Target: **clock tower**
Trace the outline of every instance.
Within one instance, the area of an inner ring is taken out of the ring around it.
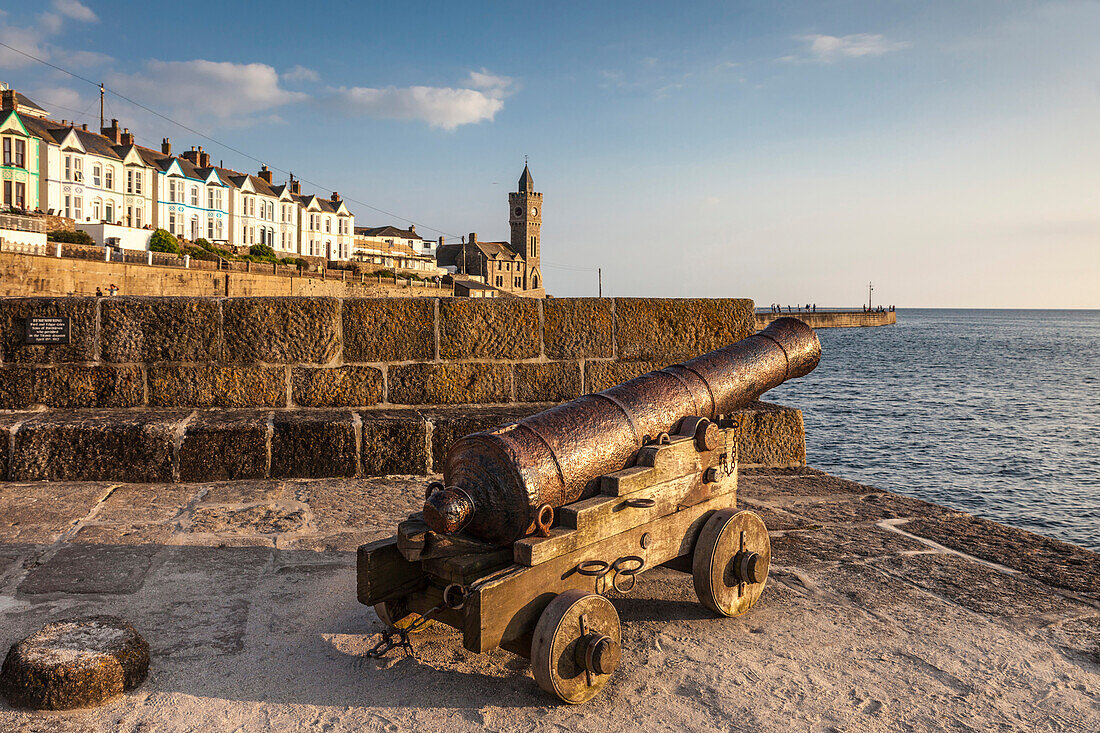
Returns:
[[[535,290],[543,288],[540,263],[541,251],[541,227],[543,195],[534,191],[532,176],[526,163],[518,184],[518,191],[509,194],[511,245],[512,250],[525,260],[524,290]]]

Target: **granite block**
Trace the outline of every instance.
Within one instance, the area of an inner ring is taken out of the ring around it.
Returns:
[[[100,347],[103,360],[108,362],[215,361],[220,357],[220,302],[214,298],[188,297],[156,298],[148,297],[105,298],[101,306],[101,326]]]
[[[274,478],[298,477],[302,478],[352,476],[357,474],[356,417],[352,412],[296,410],[275,412],[272,421],[273,430],[272,434],[270,476]]]
[[[399,474],[424,475],[428,472],[429,457],[428,452],[427,421],[414,411],[364,411],[359,413],[362,424],[361,457],[362,472],[364,476],[381,476]]]
[[[426,360],[435,358],[435,300],[423,298],[346,298],[343,302],[343,361],[348,362],[383,362]]]
[[[217,412],[201,413],[188,422],[179,449],[179,481],[207,481],[253,479],[264,478],[267,472],[268,436],[270,413],[266,411]]]
[[[805,438],[802,414],[799,410],[759,401],[729,415],[736,420],[736,434],[739,465],[778,466],[799,466],[805,464]]]
[[[188,412],[170,411],[131,412],[127,411],[45,413],[27,420],[16,431],[10,470],[12,480],[78,480],[159,481],[172,481],[172,451],[176,427],[187,416]]]
[[[595,298],[552,298],[542,301],[543,311],[544,348],[547,357],[553,359],[609,358],[614,356],[614,315],[612,311],[613,299]]]
[[[562,402],[574,399],[581,395],[581,374],[579,362],[551,362],[547,363],[521,363],[515,365],[516,401],[521,402]]]
[[[45,363],[88,362],[96,360],[97,304],[102,299],[81,297],[38,298],[0,298],[0,361],[7,363]],[[70,343],[54,345],[26,345],[26,318],[31,316],[45,316],[66,317],[70,319]]]
[[[512,401],[513,365],[505,363],[417,363],[389,367],[389,377],[388,402],[396,404],[418,405],[425,404],[504,403]]]
[[[371,406],[381,401],[383,396],[383,381],[382,372],[374,367],[362,366],[342,366],[331,368],[294,368],[292,372],[292,399],[294,404],[305,407]]]
[[[149,399],[150,406],[165,407],[179,406],[200,407],[236,407],[285,406],[287,398],[285,367],[246,367],[238,366],[153,364],[148,369]]]
[[[519,298],[509,300],[456,298],[440,300],[439,323],[440,359],[524,359],[538,357],[540,353],[539,305],[536,300]]]
[[[588,361],[585,366],[584,393],[589,394],[602,391],[626,382],[634,378],[665,367],[672,362],[634,361]]]
[[[328,363],[340,355],[340,300],[330,297],[242,297],[223,300],[223,360],[232,363]]]
[[[615,303],[616,337],[616,355],[623,360],[669,360],[680,361],[726,346],[755,333],[753,301],[745,299],[704,299],[616,298]]]

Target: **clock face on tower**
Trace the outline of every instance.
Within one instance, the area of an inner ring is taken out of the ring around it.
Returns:
[[[533,207],[530,210],[530,214],[533,218],[533,216],[537,216],[538,211],[537,208]]]
[[[520,216],[522,215],[522,207],[516,207],[514,212],[515,216],[519,217]]]

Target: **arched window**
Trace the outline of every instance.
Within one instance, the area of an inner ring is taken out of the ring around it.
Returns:
[[[106,166],[104,173],[104,188],[110,190],[114,190],[114,169],[110,166]]]
[[[100,198],[94,198],[92,206],[92,220],[98,222],[102,220],[102,203]],[[98,172],[94,172],[93,175],[98,177]],[[98,167],[94,171],[98,171]]]

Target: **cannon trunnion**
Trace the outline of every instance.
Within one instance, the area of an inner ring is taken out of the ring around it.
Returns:
[[[735,510],[738,472],[736,419],[724,416],[747,394],[754,400],[762,391],[816,367],[820,347],[811,329],[783,318],[774,329],[677,367],[699,376],[706,389],[696,390],[690,400],[646,407],[643,401],[626,402],[624,386],[637,396],[649,395],[647,385],[691,384],[691,377],[663,370],[602,393],[626,418],[631,430],[612,452],[564,452],[571,437],[568,421],[538,419],[560,409],[576,417],[592,408],[586,397],[527,419],[540,430],[527,430],[525,435],[546,438],[546,430],[566,428],[549,447],[527,452],[531,445],[478,437],[518,434],[523,422],[465,438],[452,448],[445,477],[464,476],[464,483],[428,486],[425,510],[400,523],[396,535],[358,548],[357,600],[373,607],[390,630],[375,649],[381,653],[399,644],[409,651],[409,635],[435,620],[462,631],[464,648],[480,654],[499,647],[531,659],[533,676],[542,689],[571,704],[587,701],[606,684],[621,660],[620,618],[604,592],[630,593],[640,573],[659,565],[690,574],[700,602],[718,615],[739,616],[754,607],[766,584],[771,558],[768,531],[756,513]],[[486,488],[507,493],[516,508],[516,515],[493,518]],[[456,455],[470,460],[471,469],[455,470]],[[616,439],[586,432],[584,440]],[[703,409],[675,414],[687,406]],[[545,475],[555,465],[557,477]]]

